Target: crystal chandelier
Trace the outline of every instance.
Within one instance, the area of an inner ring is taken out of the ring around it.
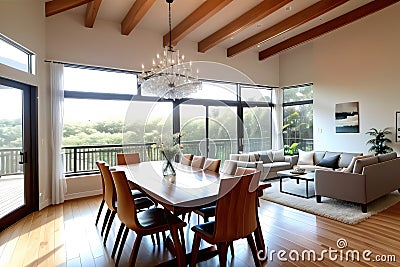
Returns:
[[[169,7],[169,45],[164,50],[162,55],[157,54],[156,59],[153,59],[153,63],[151,69],[146,71],[144,69],[144,65],[142,65],[142,72],[138,76],[138,81],[141,86],[142,91],[162,98],[173,99],[173,100],[183,98],[188,96],[191,94],[201,90],[202,84],[198,79],[198,69],[195,74],[193,73],[192,62],[184,62],[184,55],[180,56],[179,54],[179,50],[174,50],[172,43],[171,16],[171,4],[174,0],[166,0]]]

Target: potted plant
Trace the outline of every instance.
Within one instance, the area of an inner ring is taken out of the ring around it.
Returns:
[[[368,134],[373,137],[373,138],[367,141],[367,144],[371,144],[372,145],[370,149],[369,148],[369,152],[373,152],[375,155],[382,154],[386,154],[394,150],[390,147],[385,144],[387,143],[391,143],[390,139],[386,137],[386,135],[391,134],[390,129],[386,128],[382,130],[377,130],[376,128],[372,128],[365,134]]]

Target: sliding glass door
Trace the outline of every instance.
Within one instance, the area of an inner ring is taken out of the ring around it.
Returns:
[[[6,79],[0,78],[0,231],[38,208],[38,194],[36,161],[37,157],[36,152],[36,126],[35,113],[36,107],[35,102],[35,89],[30,86]]]

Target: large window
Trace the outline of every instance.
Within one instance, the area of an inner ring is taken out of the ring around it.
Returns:
[[[35,54],[30,51],[12,40],[1,34],[0,35],[0,63],[19,70],[30,73],[35,74],[35,69],[36,63],[35,58]]]
[[[264,86],[252,86],[229,82],[203,81],[203,89],[189,98],[177,100],[161,99],[148,95],[142,95],[137,83],[137,77],[135,72],[83,66],[67,64],[64,69],[65,90],[63,139],[65,163],[65,172],[76,173],[96,170],[95,160],[105,160],[111,165],[115,164],[115,153],[132,151],[139,152],[142,161],[160,159],[159,152],[150,146],[162,136],[166,136],[178,131],[183,131],[187,134],[182,138],[183,152],[226,160],[230,154],[245,150],[252,151],[271,148],[271,88]]]
[[[299,149],[309,151],[313,149],[313,93],[312,84],[307,84],[303,85],[293,86],[283,88],[283,136],[285,152],[289,154],[297,154]]]

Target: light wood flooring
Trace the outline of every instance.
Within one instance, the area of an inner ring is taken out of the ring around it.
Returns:
[[[262,200],[261,199],[260,219],[264,236],[269,252],[283,250],[287,252],[285,257],[289,258],[288,253],[292,250],[296,250],[300,253],[305,250],[314,250],[318,253],[330,247],[338,250],[337,241],[340,237],[346,239],[348,246],[341,251],[356,250],[362,252],[367,249],[373,252],[370,263],[366,261],[354,262],[340,261],[340,257],[335,261],[331,261],[327,254],[324,261],[314,262],[298,260],[280,261],[275,253],[264,265],[271,266],[400,266],[400,203],[377,215],[372,217],[365,221],[354,226],[348,225]],[[0,233],[0,266],[86,266],[114,266],[114,262],[110,258],[113,242],[119,226],[119,220],[115,220],[106,247],[102,246],[102,238],[100,234],[100,227],[94,225],[96,215],[101,197],[91,197],[68,201],[61,205],[49,207],[28,216],[11,227]],[[142,242],[136,266],[153,266],[172,257],[162,244],[158,246],[153,246],[150,238],[145,237]],[[235,241],[235,258],[228,253],[229,266],[254,266],[250,250],[245,241]],[[135,236],[130,232],[121,262],[121,266],[126,266]],[[376,254],[385,255],[395,255],[397,262],[385,263],[372,261]],[[193,235],[189,226],[185,232],[187,250],[191,249]],[[198,266],[218,266],[218,258],[214,258]],[[197,223],[197,216],[192,215],[191,224]]]
[[[1,218],[8,214],[12,211],[20,207],[25,204],[24,195],[24,177],[21,175],[14,175],[10,176],[1,176],[0,179],[0,218]]]

